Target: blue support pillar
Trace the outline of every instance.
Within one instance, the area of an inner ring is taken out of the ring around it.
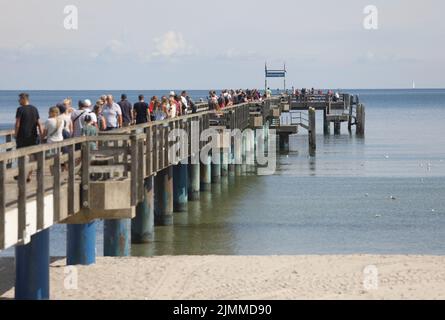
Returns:
[[[154,240],[154,177],[150,177],[145,180],[144,184],[145,188],[144,201],[138,204],[136,208],[136,217],[132,219],[131,226],[131,239],[132,243],[137,244],[143,244],[148,243]]]
[[[71,224],[67,225],[67,265],[90,265],[96,263],[96,228],[97,224],[95,220],[93,222],[86,224]]]
[[[171,166],[158,173],[155,179],[155,226],[167,226],[173,224],[173,167]]]
[[[49,266],[50,262],[49,245],[49,229],[46,229],[32,236],[29,244],[21,246],[16,246],[15,251],[16,277],[15,284],[15,298],[18,300],[45,300],[49,299]]]
[[[173,193],[174,211],[177,212],[186,212],[188,208],[188,168],[186,164],[179,164],[174,166],[173,167],[173,189],[174,189]]]
[[[188,196],[190,201],[198,201],[200,198],[200,165],[198,164],[189,164],[189,185]]]
[[[208,156],[207,162],[205,163],[201,163],[200,172],[200,177],[201,181],[200,186],[201,191],[211,191],[211,164],[211,156]]]
[[[130,255],[131,243],[130,229],[131,227],[131,219],[119,219],[115,220],[104,220],[104,257],[122,257]]]

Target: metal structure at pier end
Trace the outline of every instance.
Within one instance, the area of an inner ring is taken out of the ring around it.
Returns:
[[[86,265],[95,263],[95,221],[105,219],[104,236],[104,254],[110,256],[129,256],[131,243],[146,243],[152,241],[155,226],[174,224],[174,212],[187,211],[187,202],[199,200],[201,192],[211,192],[214,185],[226,178],[254,174],[264,165],[256,157],[258,149],[274,154],[275,133],[279,139],[280,151],[285,152],[289,145],[289,135],[298,133],[299,127],[307,129],[311,154],[314,155],[316,141],[315,122],[315,110],[323,110],[325,124],[333,122],[339,134],[338,123],[348,122],[349,128],[356,124],[358,136],[364,134],[365,112],[357,97],[345,94],[340,101],[332,102],[329,96],[313,96],[299,97],[283,95],[224,108],[221,112],[209,111],[207,105],[199,105],[197,113],[163,121],[149,123],[103,133],[96,137],[72,138],[59,143],[40,145],[16,150],[12,130],[1,131],[0,158],[0,251],[15,246],[16,250],[16,282],[15,293],[17,299],[49,299],[49,228],[56,224],[69,224],[67,239],[67,263],[71,265],[81,264]],[[31,182],[27,183],[26,179],[29,169],[35,172]],[[174,133],[178,130],[188,138],[180,140]],[[181,147],[178,153],[171,151],[178,140]],[[206,137],[204,133],[209,129],[218,135]],[[206,149],[209,143],[215,144],[212,154]],[[240,132],[240,138],[232,134],[226,136],[225,132]],[[96,148],[91,148],[93,141]],[[260,136],[266,139],[256,139]]]
[[[268,79],[271,78],[282,78],[284,82],[283,87],[283,92],[287,91],[286,90],[286,76],[287,74],[286,65],[285,63],[283,69],[273,69],[275,70],[268,69],[267,62],[265,65],[265,90],[269,89],[268,88]]]

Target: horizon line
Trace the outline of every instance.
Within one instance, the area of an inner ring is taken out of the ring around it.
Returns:
[[[115,89],[105,89],[101,88],[97,89],[0,89],[0,92],[5,91],[170,91],[175,90],[196,91],[200,91],[217,90],[215,91],[225,90],[248,89],[235,87],[230,89],[226,88],[222,89],[221,88],[191,89],[180,89],[176,88],[164,89],[166,88],[160,89],[121,89],[123,88]],[[346,88],[315,88],[315,90],[338,90],[342,91],[347,90],[408,90],[412,91],[419,90],[445,90],[445,87],[426,87],[408,88],[404,87],[396,88],[370,88],[350,88],[344,87]],[[250,89],[264,90],[263,88],[247,87]],[[281,91],[285,91],[283,89],[279,88],[277,89]],[[272,87],[269,87],[273,90],[277,90]],[[306,87],[306,89],[310,89],[312,87]],[[285,90],[290,90],[293,88],[288,88]],[[297,89],[301,89],[299,86]]]

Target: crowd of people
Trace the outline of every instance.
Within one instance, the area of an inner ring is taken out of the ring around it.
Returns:
[[[122,94],[120,101],[116,103],[112,95],[103,95],[94,104],[88,99],[78,101],[77,108],[74,107],[72,99],[68,98],[49,108],[47,120],[42,125],[38,109],[30,103],[30,95],[22,92],[18,97],[20,106],[17,110],[15,127],[16,149],[37,145],[41,143],[57,143],[67,139],[85,136],[96,136],[101,131],[109,131],[134,125],[138,125],[154,121],[160,121],[174,118],[191,113],[197,113],[197,106],[185,90],[179,95],[172,90],[169,95],[160,97],[152,96],[148,102],[143,95],[139,95],[137,103],[131,104],[126,94]],[[219,95],[214,91],[209,91],[208,102],[208,109],[219,113],[225,108],[242,103],[261,100],[271,94],[267,89],[262,96],[259,90],[222,90]],[[32,172],[30,172],[27,180],[29,183]],[[95,143],[90,146],[95,149]]]
[[[330,97],[331,97],[334,102],[338,101],[340,98],[340,94],[339,92],[335,92],[331,90],[327,90],[326,93],[322,90],[319,89],[317,90],[313,88],[311,89],[302,88],[301,90],[299,89],[292,88],[292,94],[298,99],[303,99],[308,96],[321,95],[326,95]]]
[[[259,90],[255,89],[251,90],[243,90],[222,90],[219,96],[217,95],[216,91],[210,91],[209,93],[208,102],[209,110],[213,110],[220,111],[226,107],[237,105],[243,103],[255,101],[260,101],[268,97],[272,93],[268,93],[268,89],[262,96]]]

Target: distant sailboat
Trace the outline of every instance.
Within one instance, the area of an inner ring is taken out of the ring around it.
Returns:
[[[414,80],[412,84],[412,89],[416,89],[416,84]]]

